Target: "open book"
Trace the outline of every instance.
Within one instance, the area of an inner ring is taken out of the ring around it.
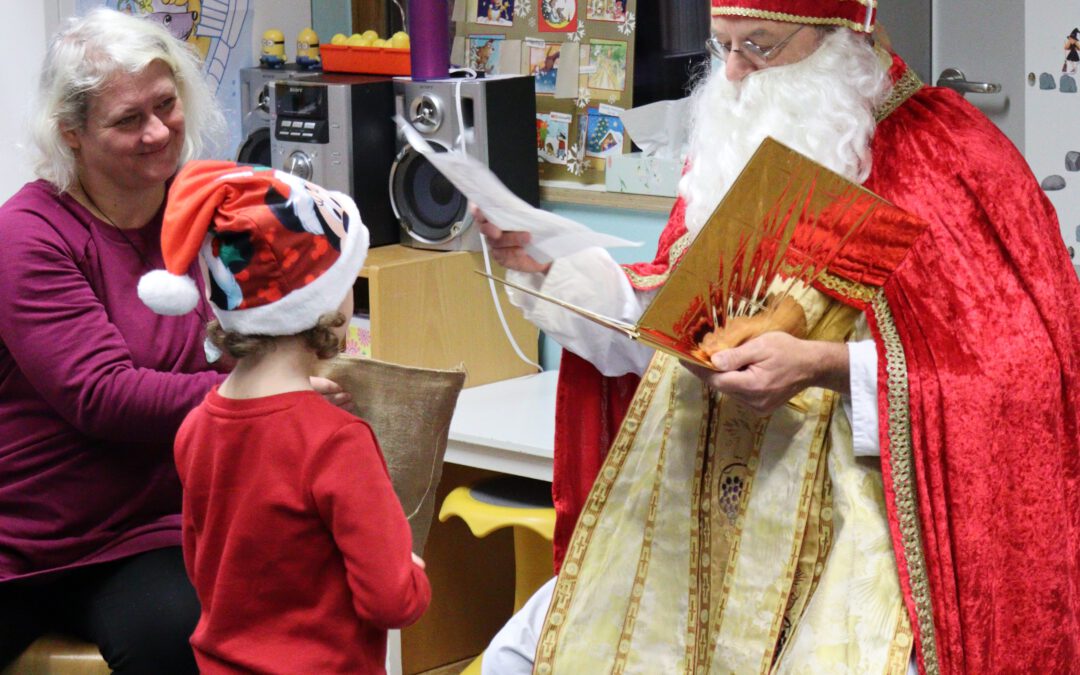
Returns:
[[[833,262],[841,263],[846,277],[856,281],[875,276],[868,264],[846,255],[845,247],[857,241],[861,232],[882,228],[891,229],[897,221],[911,221],[915,218],[866,190],[772,139],[766,138],[687,250],[641,318],[634,325],[618,321],[508,281],[495,279],[522,292],[544,299],[680,359],[712,368],[700,345],[704,337],[736,317],[754,315],[793,289],[809,287],[819,280]]]

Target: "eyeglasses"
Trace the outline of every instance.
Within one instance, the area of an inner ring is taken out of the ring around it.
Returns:
[[[741,53],[752,63],[756,65],[763,65],[778,54],[798,33],[807,26],[803,25],[799,27],[781,41],[768,48],[763,48],[749,40],[742,42],[739,49],[733,49],[731,45],[723,43],[713,36],[706,41],[706,46],[710,54],[725,62],[731,53]]]

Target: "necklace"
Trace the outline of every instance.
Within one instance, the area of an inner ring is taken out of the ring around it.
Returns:
[[[154,265],[149,261],[143,249],[136,245],[134,241],[112,219],[95,201],[86,189],[79,176],[77,179],[80,190],[83,196],[92,208],[110,225],[119,233],[121,237],[137,255],[143,267],[144,272],[149,272],[155,269]],[[194,310],[204,326],[209,322],[209,319],[201,306],[197,304]]]
[[[109,224],[119,233],[121,237],[136,254],[143,266],[145,272],[149,272],[154,268],[147,258],[144,251],[139,247],[135,243],[126,233],[96,202],[85,187],[80,177],[77,178],[80,191],[83,196],[92,208]]]

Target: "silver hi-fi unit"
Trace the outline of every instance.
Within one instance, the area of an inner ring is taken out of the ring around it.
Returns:
[[[300,70],[292,63],[281,69],[272,69],[255,67],[245,68],[240,71],[240,92],[242,140],[237,152],[237,161],[243,163],[270,166],[271,160],[270,107],[270,88],[275,81],[311,78],[317,76],[316,72]]]
[[[390,169],[395,157],[394,93],[391,78],[360,75],[321,74],[314,78],[274,83],[271,92],[271,167],[288,172],[327,188],[348,194],[355,200],[363,222],[369,230],[371,247],[399,243],[399,228],[390,203],[388,184]]]
[[[464,150],[470,156],[485,164],[515,194],[536,207],[540,201],[537,170],[535,85],[531,75],[474,79],[451,79],[416,82],[402,77],[394,80],[396,113],[411,123],[437,152]],[[402,228],[401,242],[414,247],[438,250],[480,250],[479,235],[467,213],[467,199],[436,170],[430,162],[399,137],[399,151],[390,176],[391,203]]]

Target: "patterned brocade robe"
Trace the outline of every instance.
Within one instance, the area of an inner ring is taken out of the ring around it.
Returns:
[[[658,355],[647,370],[583,511],[566,556],[537,654],[536,673],[754,673],[759,672],[854,673],[905,673],[913,637],[902,602],[890,541],[880,463],[853,456],[851,429],[836,393],[810,388],[770,417],[759,417],[734,400],[711,392],[671,356]],[[851,337],[858,312],[814,290],[801,299],[814,339],[839,341]]]

